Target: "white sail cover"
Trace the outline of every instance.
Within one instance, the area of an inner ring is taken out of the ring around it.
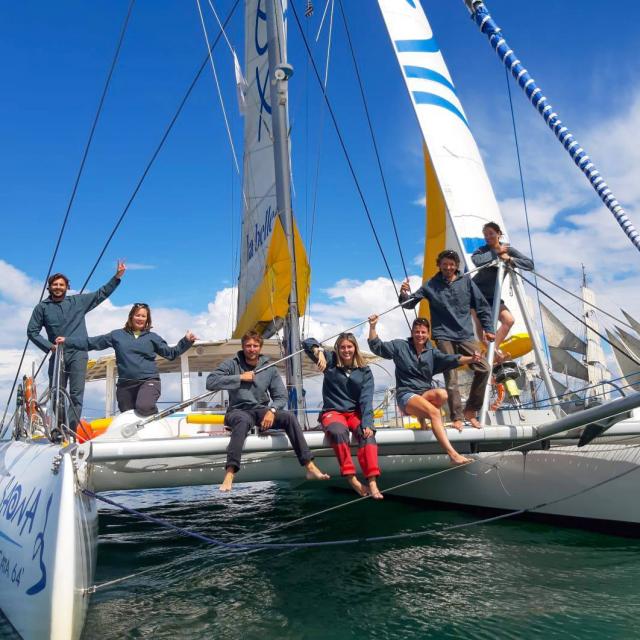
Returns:
[[[244,97],[244,141],[243,186],[244,208],[241,236],[240,273],[238,285],[238,318],[242,317],[248,305],[264,277],[266,260],[277,213],[274,159],[272,136],[266,14],[263,0],[245,0],[245,67],[246,89]]]
[[[441,228],[446,230],[446,247],[459,250],[468,267],[473,269],[469,254],[484,243],[481,226],[490,221],[496,222],[506,233],[503,219],[465,113],[440,50],[419,0],[377,0],[396,53],[403,75],[444,200],[448,219],[442,221]],[[511,333],[526,332],[514,293],[506,285],[502,296],[517,321]]]

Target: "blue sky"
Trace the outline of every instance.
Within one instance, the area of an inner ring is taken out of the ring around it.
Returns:
[[[124,0],[50,3],[37,1],[5,4],[0,31],[0,45],[5,99],[0,102],[0,200],[4,222],[0,270],[0,311],[8,323],[0,344],[7,371],[0,371],[1,387],[19,348],[34,296],[44,278],[128,3]],[[240,179],[234,169],[211,73],[207,68],[89,286],[94,289],[112,275],[117,257],[144,268],[131,269],[112,302],[89,322],[90,333],[117,327],[129,303],[143,300],[166,311],[158,328],[171,340],[195,325],[205,339],[229,336],[227,315],[233,293],[240,219]],[[640,155],[636,142],[640,125],[640,59],[637,55],[640,7],[630,0],[616,3],[494,0],[487,5],[509,41],[562,118],[590,154],[633,220],[640,226]],[[75,288],[81,285],[204,55],[205,48],[195,2],[138,0],[54,270],[67,271]],[[312,269],[318,328],[330,332],[389,305],[380,292],[386,273],[329,119],[322,115],[320,92],[307,64],[295,21],[289,21],[289,58],[296,71],[290,83],[295,213],[304,238],[308,241],[319,145],[321,149]],[[514,99],[537,263],[540,270],[575,290],[581,262],[586,264],[601,302],[611,307],[621,305],[640,316],[637,295],[638,256],[545,125],[514,86]],[[372,0],[344,0],[406,259],[415,275],[424,237],[424,184],[420,133],[377,4]],[[423,0],[423,5],[449,68],[500,203],[513,243],[527,250],[504,70],[482,34],[472,22],[462,1]],[[395,277],[403,276],[340,17],[336,11],[328,91]],[[241,154],[242,121],[238,113],[231,55],[221,42],[214,54],[237,148]],[[235,13],[228,35],[243,60],[242,11]],[[304,25],[313,41],[326,1],[316,0],[315,15]],[[319,65],[324,66],[327,26],[314,49]],[[216,9],[224,16],[233,4],[230,0],[214,0]],[[211,34],[216,30],[207,3],[202,2]],[[300,15],[306,2],[295,0]]]

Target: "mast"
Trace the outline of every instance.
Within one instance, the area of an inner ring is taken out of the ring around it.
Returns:
[[[599,328],[595,310],[592,305],[595,303],[595,296],[593,292],[587,285],[587,279],[585,267],[582,264],[582,278],[581,296],[583,300],[583,317],[586,330],[585,335],[586,347],[585,362],[588,372],[588,377],[589,385],[596,385],[602,382],[605,377],[603,369],[605,360],[599,336]],[[604,387],[595,387],[587,391],[587,398],[591,395],[594,399],[599,398],[607,398]]]
[[[291,259],[291,284],[285,326],[285,347],[289,354],[300,350],[299,314],[294,226],[291,197],[291,174],[288,132],[288,82],[293,73],[293,67],[286,62],[286,41],[281,0],[265,0],[267,22],[268,54],[274,160],[275,168],[276,196],[277,214],[283,226]],[[295,412],[300,421],[303,415],[302,374],[301,357],[298,353],[287,361],[286,381],[289,394],[289,409]]]

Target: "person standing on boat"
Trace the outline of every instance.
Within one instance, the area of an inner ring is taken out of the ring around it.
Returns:
[[[92,337],[58,337],[55,344],[64,344],[69,347],[86,351],[99,350],[113,348],[115,352],[118,377],[116,396],[120,412],[132,410],[145,418],[158,412],[156,404],[161,392],[161,383],[155,355],[159,355],[168,360],[173,360],[187,351],[198,338],[189,330],[175,347],[170,347],[163,338],[150,330],[152,326],[151,311],[147,303],[135,303],[129,312],[127,321],[123,329],[119,329],[103,335]]]
[[[48,280],[49,296],[34,308],[27,329],[28,339],[45,352],[54,352],[56,348],[56,339],[60,336],[87,338],[85,315],[106,300],[118,286],[126,270],[126,265],[118,260],[116,274],[103,286],[93,293],[67,295],[70,284],[69,279],[62,273],[53,274]],[[81,417],[88,356],[85,348],[69,348],[64,351],[64,366],[61,377],[62,388],[66,388],[68,381],[71,406],[69,426],[74,432]],[[54,357],[49,360],[49,386],[53,386]],[[44,327],[47,337],[39,335]]]
[[[480,267],[488,264],[498,258],[504,261],[506,265],[532,271],[534,265],[532,260],[508,244],[500,241],[503,233],[497,222],[489,222],[484,225],[482,230],[486,243],[474,251],[471,258],[475,266]],[[497,266],[483,268],[474,276],[473,280],[484,296],[489,306],[493,308],[497,271]],[[504,361],[506,355],[501,352],[499,347],[506,338],[515,320],[503,300],[500,300],[499,325],[496,332],[496,362]]]
[[[431,420],[431,427],[437,440],[454,464],[464,464],[472,461],[457,452],[451,444],[447,436],[442,422],[441,407],[447,399],[447,393],[444,389],[434,388],[433,376],[463,365],[469,365],[480,361],[480,353],[474,352],[471,356],[444,353],[432,347],[430,343],[430,325],[426,318],[418,317],[413,322],[410,338],[383,342],[377,334],[376,327],[379,317],[373,314],[369,319],[369,328],[368,345],[372,352],[381,357],[393,360],[395,366],[396,386],[396,400],[401,410],[408,415],[412,415],[418,418],[422,429],[427,429],[425,419]]]
[[[223,362],[207,377],[206,388],[211,391],[227,390],[229,395],[229,405],[224,422],[231,430],[230,442],[227,448],[226,474],[219,490],[224,491],[231,490],[235,475],[239,471],[243,445],[251,428],[258,425],[262,432],[272,428],[282,429],[286,432],[300,464],[306,468],[307,479],[327,480],[329,476],[321,472],[313,461],[313,456],[307,445],[301,428],[295,415],[287,410],[287,392],[275,366],[267,367],[269,359],[261,354],[263,343],[263,337],[255,331],[248,331],[241,338],[242,349],[232,358]]]
[[[312,338],[305,340],[303,346],[307,354],[324,374],[322,393],[323,404],[319,420],[330,441],[339,462],[341,475],[346,478],[350,486],[361,496],[369,495],[374,499],[382,499],[383,495],[378,489],[377,478],[380,474],[373,422],[373,404],[374,382],[373,374],[361,355],[355,336],[349,332],[338,335],[332,352],[325,352],[319,342]],[[358,480],[352,459],[349,441],[349,432],[353,433],[358,448],[357,457],[368,485],[366,489]]]
[[[476,351],[475,338],[471,312],[475,310],[484,331],[484,340],[493,341],[495,337],[490,308],[476,284],[468,277],[463,277],[460,271],[460,257],[454,250],[445,250],[438,255],[436,263],[439,271],[436,275],[425,283],[413,294],[409,294],[409,285],[407,281],[402,284],[399,300],[405,308],[413,309],[422,299],[428,299],[431,313],[432,332],[437,348],[446,354],[459,354],[472,357]],[[474,428],[482,428],[476,416],[482,405],[486,386],[489,380],[490,370],[487,361],[483,358],[475,358],[469,365],[474,374],[466,405],[463,410],[459,389],[457,371],[450,369],[444,371],[445,383],[447,391],[452,426],[458,430],[463,429],[463,420],[467,420]]]

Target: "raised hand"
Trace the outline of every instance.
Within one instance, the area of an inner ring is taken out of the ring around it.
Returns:
[[[191,331],[187,331],[185,335],[185,338],[192,343],[193,343],[198,339],[196,335],[192,332]]]
[[[379,315],[374,314],[370,316],[369,315],[368,320],[369,324],[371,328],[375,328],[379,319]]]
[[[317,366],[319,370],[319,371],[324,372],[327,366],[326,357],[324,352],[320,350],[317,350],[316,355],[318,359]]]
[[[117,279],[121,279],[124,274],[126,271],[126,266],[124,262],[125,261],[119,260],[117,262],[117,268],[115,276]]]
[[[402,283],[400,289],[400,293],[403,294],[409,294],[410,292],[410,287],[409,282],[407,277]]]

